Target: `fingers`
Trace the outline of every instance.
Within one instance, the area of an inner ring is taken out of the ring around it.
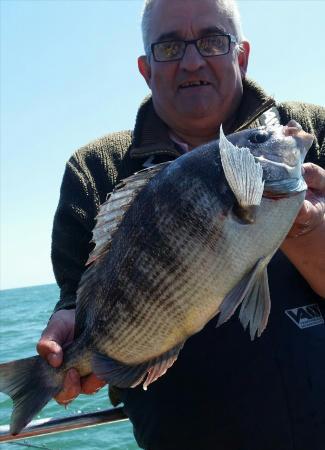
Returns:
[[[306,182],[308,186],[308,188],[316,190],[325,193],[325,170],[319,166],[315,164],[311,163],[307,163],[303,164],[303,175]]]
[[[80,378],[77,369],[70,369],[67,373],[64,382],[63,388],[60,392],[55,398],[56,402],[62,405],[67,405],[75,399],[80,393],[87,394],[94,394],[106,384],[105,382],[99,379],[93,374],[91,374],[86,377]]]
[[[78,396],[81,392],[80,377],[77,370],[72,368],[67,373],[64,380],[63,388],[55,398],[58,403],[62,405],[67,405]]]
[[[318,202],[318,198],[311,192],[307,192],[306,198],[296,218],[295,223],[307,226],[309,225],[313,225],[313,222],[318,219],[318,213],[322,210],[321,206]]]
[[[37,351],[52,367],[59,367],[63,361],[63,353],[65,346],[69,344],[73,339],[75,322],[75,310],[62,310],[53,314],[37,345]],[[94,374],[81,378],[77,370],[72,367],[66,374],[63,385],[63,388],[55,398],[58,403],[62,405],[66,405],[76,398],[80,393],[89,394],[95,393],[107,383],[98,379]]]
[[[303,166],[303,175],[308,187],[305,200],[299,212],[291,229],[288,234],[288,237],[298,237],[308,233],[319,226],[324,221],[325,205],[325,170],[313,163],[305,163]]]
[[[302,235],[307,233],[313,229],[312,217],[310,213],[310,210],[306,204],[307,202],[305,201],[299,213],[296,218],[294,223],[291,228],[287,236],[287,237],[292,238],[296,238]]]
[[[95,374],[91,374],[86,377],[81,378],[81,392],[85,394],[92,394],[96,392],[103,387],[106,383],[106,382],[101,380],[97,378]]]

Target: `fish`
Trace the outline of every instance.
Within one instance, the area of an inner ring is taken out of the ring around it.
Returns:
[[[174,160],[145,169],[120,182],[99,209],[93,234],[94,246],[77,290],[75,339],[65,350],[63,364],[58,368],[52,368],[40,355],[0,364],[0,391],[10,396],[13,401],[10,432],[17,435],[45,405],[53,397],[62,389],[65,373],[74,366],[82,377],[92,372],[112,386],[124,388],[142,385],[145,390],[174,364],[187,339],[202,329],[214,316],[218,315],[218,326],[223,325],[239,309],[239,320],[252,339],[260,336],[266,327],[270,311],[270,297],[267,276],[267,265],[285,238],[304,200],[307,187],[302,175],[302,162],[314,138],[292,119],[286,126],[262,127],[245,130],[225,136],[221,127],[219,139],[200,146]]]

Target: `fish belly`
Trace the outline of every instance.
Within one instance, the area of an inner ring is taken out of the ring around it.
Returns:
[[[168,351],[183,342],[190,336],[202,329],[207,322],[216,314],[223,299],[254,266],[262,258],[270,257],[281,243],[289,229],[300,207],[303,197],[299,195],[285,199],[277,200],[263,199],[254,224],[241,224],[231,213],[226,216],[218,210],[218,206],[205,197],[207,193],[197,187],[190,194],[196,197],[192,203],[195,207],[188,217],[184,212],[176,213],[168,211],[158,211],[161,218],[151,232],[139,237],[131,234],[125,241],[128,256],[119,268],[115,284],[123,294],[110,311],[107,317],[103,314],[102,320],[109,325],[109,331],[102,333],[96,344],[100,352],[126,364],[137,364],[151,359]],[[115,287],[111,285],[110,292],[114,292]],[[130,270],[130,260],[134,268]],[[145,238],[146,245],[142,246]]]

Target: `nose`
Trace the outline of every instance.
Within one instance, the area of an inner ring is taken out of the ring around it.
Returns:
[[[206,64],[204,57],[202,57],[196,47],[193,43],[187,45],[184,55],[180,62],[180,68],[181,68],[190,72],[195,72]]]

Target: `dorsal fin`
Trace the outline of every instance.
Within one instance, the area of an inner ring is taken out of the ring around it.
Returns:
[[[88,265],[107,253],[110,247],[113,235],[118,228],[123,218],[125,213],[134,200],[137,195],[150,180],[159,172],[171,162],[165,162],[142,170],[123,180],[119,183],[108,197],[106,201],[100,206],[99,212],[96,218],[96,224],[93,230],[93,235],[92,242],[96,245],[90,254],[86,264]]]
[[[109,251],[114,233],[118,228],[123,218],[125,213],[143,187],[170,162],[165,162],[142,170],[123,180],[119,183],[101,206],[98,214],[96,218],[97,221],[93,231],[93,237],[92,241],[96,246],[90,254],[86,266],[94,262],[84,273],[80,281],[77,292],[76,324],[75,327],[75,339],[79,337],[84,330],[86,321],[91,319],[91,313],[89,310],[89,301],[92,297],[94,290],[94,283],[97,283],[96,276],[96,263]]]

